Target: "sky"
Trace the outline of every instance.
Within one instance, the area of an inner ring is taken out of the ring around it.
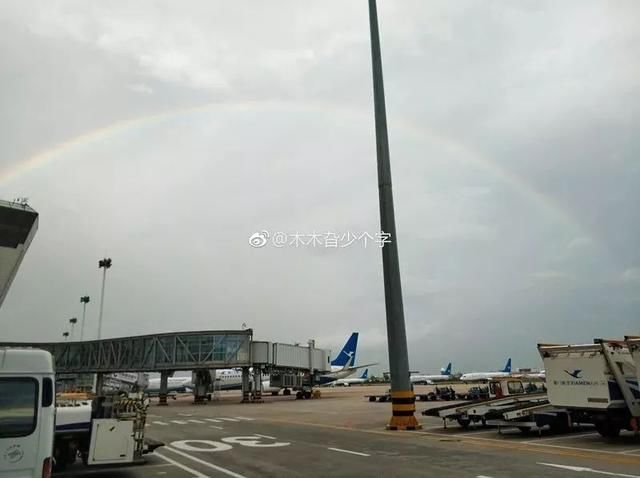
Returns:
[[[367,3],[363,1],[128,1],[6,0],[0,9],[0,198],[26,197],[40,215],[39,229],[0,313],[2,341],[60,341],[71,317],[81,317],[80,296],[89,294],[85,336],[95,338],[102,276],[97,260],[112,257],[105,290],[103,335],[112,337],[172,331],[253,328],[256,339],[293,343],[315,339],[317,346],[338,351],[352,331],[360,331],[359,363],[378,362],[376,373],[388,370],[378,202]],[[411,370],[434,372],[452,360],[454,371],[497,370],[511,356],[515,367],[540,366],[537,342],[584,343],[596,338],[640,334],[639,154],[640,68],[637,58],[639,4],[634,1],[378,1],[397,232]]]

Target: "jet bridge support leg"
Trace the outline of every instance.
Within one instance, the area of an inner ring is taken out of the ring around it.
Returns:
[[[168,383],[168,379],[171,373],[163,370],[160,374],[159,400],[158,405],[161,406],[167,406]]]
[[[262,402],[262,372],[259,367],[254,367],[253,376],[253,380],[254,384],[253,388],[254,392],[252,397],[254,402]]]
[[[250,373],[248,367],[243,367],[242,370],[242,403],[250,403],[250,391],[251,387],[250,382]]]

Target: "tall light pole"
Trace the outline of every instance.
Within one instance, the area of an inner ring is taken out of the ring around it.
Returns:
[[[71,324],[71,331],[70,335],[72,341],[74,336],[74,331],[76,323],[77,323],[78,319],[74,317],[74,318],[69,319],[69,323]]]
[[[392,416],[386,428],[394,430],[414,430],[422,427],[415,417],[415,395],[411,387],[400,275],[394,212],[385,103],[376,0],[369,0],[369,12],[371,43],[373,87],[375,118],[380,218],[382,232],[390,235],[391,241],[383,244],[382,251],[388,347],[391,381]]]
[[[82,317],[80,337],[80,341],[83,341],[84,336],[84,332],[86,313],[86,307],[89,302],[90,302],[90,298],[87,294],[86,296],[81,296],[80,301],[83,305],[83,313]]]
[[[99,314],[98,327],[97,340],[101,339],[102,319],[103,315],[104,297],[106,277],[107,268],[108,270],[112,264],[112,258],[105,258],[99,261],[99,268],[103,268],[103,276],[101,294]]]

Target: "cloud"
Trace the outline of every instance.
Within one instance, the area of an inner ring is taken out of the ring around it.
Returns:
[[[640,282],[640,268],[636,267],[632,267],[625,270],[622,275],[622,279],[624,282],[628,282],[633,283]]]

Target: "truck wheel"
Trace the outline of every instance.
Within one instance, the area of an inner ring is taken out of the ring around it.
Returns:
[[[469,418],[458,418],[457,421],[461,427],[465,429],[469,428],[471,421]]]
[[[304,398],[307,399],[311,399],[312,395],[313,394],[309,391],[305,391],[304,394]]]
[[[273,392],[271,392],[271,395],[274,396],[278,396],[279,394],[279,392],[277,391]]]
[[[614,423],[607,421],[600,421],[595,424],[596,429],[599,434],[604,437],[611,438],[615,438],[619,436],[621,428],[620,426]]]
[[[376,401],[376,397],[375,396],[371,396],[369,397],[368,398],[369,402],[374,402]]]
[[[298,391],[296,394],[296,399],[302,399],[303,397],[303,393],[302,391]]]
[[[284,389],[283,394],[284,396],[288,396],[291,395],[291,390],[289,389]]]

